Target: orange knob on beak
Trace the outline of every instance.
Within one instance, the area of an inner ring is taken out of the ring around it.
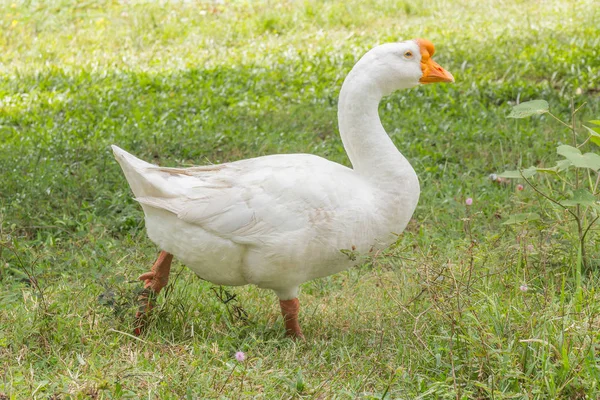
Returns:
[[[433,43],[425,39],[415,39],[420,48],[421,54],[421,67],[423,74],[419,82],[423,84],[441,82],[454,82],[454,78],[451,73],[444,69],[431,58],[435,51]]]

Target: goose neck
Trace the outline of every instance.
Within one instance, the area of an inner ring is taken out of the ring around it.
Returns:
[[[414,174],[408,162],[397,149],[383,127],[378,112],[378,107],[384,92],[369,75],[353,69],[346,79],[341,89],[338,107],[338,123],[343,144],[355,171],[372,179],[379,177],[384,178],[396,178],[406,170],[410,170]]]

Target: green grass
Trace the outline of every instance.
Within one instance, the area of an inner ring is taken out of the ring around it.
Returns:
[[[518,192],[513,185],[493,185],[487,175],[520,166],[553,164],[556,144],[569,139],[569,133],[547,116],[517,121],[504,118],[516,100],[547,99],[554,113],[568,120],[570,99],[585,105],[580,119],[600,119],[600,10],[593,1],[481,1],[466,5],[457,1],[264,1],[153,3],[105,1],[0,1],[0,353],[0,398],[211,398],[592,399],[600,397],[600,292],[600,242],[597,228],[590,232],[591,269],[580,271],[571,223],[530,189]],[[252,287],[227,288],[237,299],[225,305],[210,284],[198,279],[180,264],[175,264],[171,282],[142,338],[131,337],[138,275],[148,270],[158,250],[145,236],[143,216],[107,146],[116,143],[142,157],[167,166],[222,162],[274,153],[309,152],[348,164],[337,130],[336,102],[343,78],[360,55],[379,42],[425,36],[437,45],[436,60],[456,76],[455,85],[430,85],[390,96],[381,105],[382,120],[399,149],[411,160],[421,180],[422,196],[413,221],[394,247],[364,265],[302,286],[301,319],[307,342],[286,341],[275,295]],[[539,212],[544,218],[542,224],[507,227],[501,222],[517,212]],[[240,365],[232,356],[242,350],[249,358]],[[466,197],[475,199],[470,209],[463,204]]]

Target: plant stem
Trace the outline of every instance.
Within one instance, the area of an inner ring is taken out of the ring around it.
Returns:
[[[571,128],[571,126],[567,124],[559,118],[554,115],[550,112],[547,112],[549,115],[559,122],[564,125],[568,128]]]
[[[579,245],[581,249],[582,259],[584,265],[587,269],[587,263],[585,259],[585,245],[584,247],[585,239],[585,235],[583,231],[582,222],[580,216],[580,212],[579,205],[577,205],[577,210],[576,214],[567,207],[563,205],[559,202],[553,199],[541,191],[535,186],[521,173],[522,177],[531,188],[546,199],[559,206],[568,212],[572,215],[577,224],[578,230]]]
[[[559,202],[553,199],[544,193],[542,192],[534,185],[521,173],[522,178],[523,178],[530,187],[539,194],[548,200],[562,208],[568,212],[573,216],[573,218],[577,219],[577,215],[574,213],[567,207],[563,205]]]
[[[237,364],[235,364],[227,378],[221,387],[218,392],[220,394],[223,390],[233,374],[237,366]]]
[[[574,104],[574,100],[575,99],[571,98],[571,123],[570,127],[572,135],[573,141],[573,146],[577,148],[577,137],[575,127],[575,115],[578,110],[579,109],[575,110]]]
[[[584,232],[583,235],[582,239],[585,240],[585,238],[588,232],[592,226],[600,217],[600,216],[596,216],[590,223]]]
[[[587,269],[587,261],[585,245],[585,235],[583,229],[582,220],[581,205],[577,203],[576,208],[578,232],[579,241],[581,252],[581,259],[584,267]],[[571,129],[573,140],[573,146],[577,148],[576,118],[576,114],[583,105],[575,109],[574,98],[571,98]],[[580,188],[580,177],[579,168],[575,168],[575,186],[576,190]]]

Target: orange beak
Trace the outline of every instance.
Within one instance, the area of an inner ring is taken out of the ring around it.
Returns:
[[[425,39],[415,39],[420,48],[421,54],[421,66],[423,74],[419,82],[423,84],[442,82],[454,82],[454,78],[451,73],[444,69],[431,58],[435,52],[434,45],[429,41]]]

